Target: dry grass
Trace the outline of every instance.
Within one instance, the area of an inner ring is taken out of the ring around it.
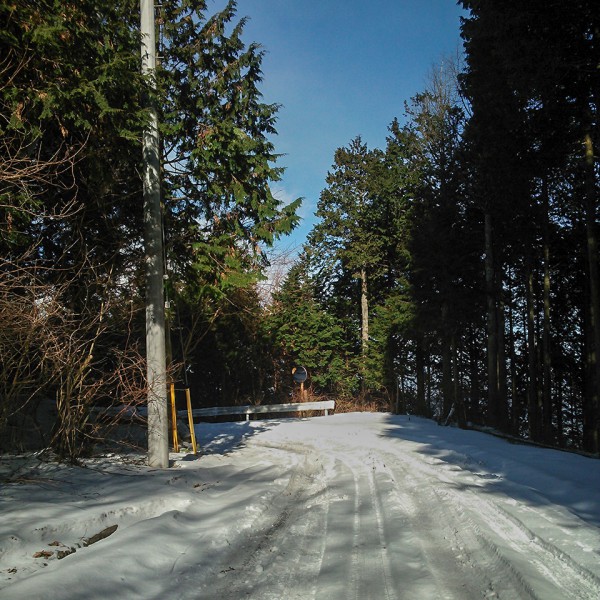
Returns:
[[[366,400],[358,398],[336,398],[335,413],[364,412],[388,412],[390,408],[387,402],[379,399],[372,399]]]

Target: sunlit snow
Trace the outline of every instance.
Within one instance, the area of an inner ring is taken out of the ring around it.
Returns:
[[[172,454],[173,467],[165,471],[147,468],[142,455],[88,460],[85,469],[39,463],[30,457],[0,459],[3,477],[21,467],[11,481],[0,488],[0,597],[13,600],[39,598],[241,599],[422,599],[519,598],[597,600],[600,596],[600,460],[572,454],[511,443],[483,433],[442,427],[428,420],[383,414],[355,413],[305,419],[275,420],[196,425],[201,455]]]

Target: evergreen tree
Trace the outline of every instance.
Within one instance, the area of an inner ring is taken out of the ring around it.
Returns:
[[[165,237],[171,296],[180,311],[186,315],[184,326],[189,341],[206,335],[221,350],[215,354],[208,344],[197,345],[188,358],[196,365],[211,365],[215,389],[220,391],[223,401],[236,401],[241,393],[230,391],[245,387],[235,384],[229,357],[240,354],[235,333],[221,336],[221,331],[228,331],[235,320],[230,309],[251,296],[267,262],[265,250],[294,227],[298,221],[296,214],[300,199],[286,206],[273,196],[270,185],[280,179],[282,170],[274,165],[277,158],[270,138],[275,132],[277,106],[263,103],[260,91],[262,51],[255,43],[245,47],[242,37],[245,20],[236,21],[236,3],[232,1],[219,13],[209,17],[205,2],[172,0],[162,3],[159,14],[161,63],[157,74],[163,156],[163,191],[165,218]],[[244,301],[240,305],[253,312],[256,307]],[[242,319],[238,324],[243,332],[248,330]]]
[[[211,17],[206,16],[206,2],[170,0],[160,5],[161,65],[158,73],[163,145],[164,185],[167,242],[172,269],[181,271],[183,280],[190,284],[199,278],[202,285],[243,286],[256,277],[257,268],[265,265],[264,248],[297,224],[296,210],[300,199],[285,207],[272,195],[270,184],[280,179],[281,169],[273,165],[276,158],[269,136],[275,133],[276,105],[263,104],[260,91],[262,51],[255,43],[246,47],[241,38],[245,20],[235,23],[236,3],[232,1],[219,13]]]
[[[383,208],[377,201],[377,197],[371,187],[371,178],[382,153],[370,151],[358,136],[346,147],[338,149],[335,154],[333,168],[326,178],[327,187],[321,194],[316,214],[321,220],[310,233],[308,244],[313,248],[320,280],[329,280],[338,295],[345,288],[345,296],[351,304],[357,305],[351,317],[360,324],[360,353],[366,358],[369,342],[369,308],[373,293],[371,287],[385,272],[384,259],[385,246],[379,232]],[[364,360],[360,370],[364,379]]]
[[[308,369],[310,377],[309,383],[314,393],[321,394],[333,394],[339,397],[345,397],[354,391],[355,382],[352,371],[341,325],[335,317],[324,309],[315,297],[316,290],[308,271],[308,263],[306,255],[301,256],[287,274],[280,290],[274,294],[272,303],[268,309],[265,321],[265,327],[269,332],[274,345],[275,371],[274,376],[278,395],[287,394],[291,380],[291,371],[296,366],[301,365]]]
[[[141,244],[141,135],[147,116],[141,99],[151,90],[140,74],[139,3],[81,2],[67,6],[57,2],[20,0],[0,6],[2,25],[0,36],[0,131],[2,138],[0,169],[0,246],[10,261],[5,274],[26,251],[27,268],[35,269],[36,277],[62,291],[60,300],[75,323],[78,315],[103,314],[103,347],[115,350],[128,342],[132,332],[118,317],[130,318],[130,305],[141,305],[143,292]],[[158,71],[158,87],[153,99],[161,113],[164,166],[163,187],[171,296],[182,299],[176,308],[189,317],[190,337],[240,328],[239,337],[223,335],[219,343],[222,365],[231,369],[233,345],[253,335],[243,320],[234,325],[222,305],[250,306],[254,285],[266,263],[264,248],[295,226],[297,201],[285,207],[272,195],[269,184],[281,177],[271,141],[277,106],[264,104],[259,93],[261,50],[253,44],[246,48],[241,39],[244,21],[235,24],[235,1],[213,17],[206,16],[206,2],[174,0],[161,4],[156,24],[160,29],[162,65]],[[101,378],[107,353],[98,353],[82,371]],[[69,385],[73,393],[66,405],[78,407],[77,386]],[[94,347],[93,327],[81,335]],[[225,320],[217,327],[211,327],[219,315]]]
[[[584,394],[584,425],[587,448],[598,449],[598,364],[593,349],[600,347],[598,320],[597,236],[598,176],[594,149],[597,145],[598,53],[598,11],[593,2],[581,1],[567,7],[561,1],[530,3],[462,1],[472,16],[463,23],[462,32],[467,53],[467,69],[462,83],[474,110],[468,133],[472,139],[480,199],[486,204],[488,273],[489,323],[490,353],[495,347],[496,357],[490,361],[489,374],[502,373],[503,351],[500,341],[507,306],[511,319],[519,304],[526,310],[527,417],[530,437],[552,441],[563,420],[562,405],[551,400],[559,395],[553,384],[557,382],[553,366],[553,349],[562,345],[560,339],[553,339],[552,313],[569,319],[568,305],[555,305],[552,300],[562,295],[558,287],[569,277],[567,271],[584,266],[578,261],[559,262],[555,257],[561,239],[572,238],[567,229],[572,226],[585,238],[588,297],[582,296],[572,305],[579,317],[586,340],[587,388]],[[521,275],[517,287],[510,285],[512,297],[507,297],[507,271]],[[502,376],[489,386],[502,396]],[[521,413],[519,396],[512,394],[513,412]],[[514,383],[518,367],[511,359],[510,373]],[[512,344],[508,354],[518,360]]]
[[[0,7],[4,69],[1,89],[3,164],[21,160],[22,165],[47,165],[41,179],[29,179],[26,169],[16,180],[6,182],[2,195],[8,205],[3,232],[20,232],[20,246],[6,249],[15,255],[30,244],[37,243],[42,257],[52,264],[71,270],[85,256],[86,260],[105,263],[122,260],[124,241],[138,229],[135,219],[140,187],[135,174],[139,161],[136,157],[137,139],[144,119],[139,100],[142,82],[138,67],[137,3],[80,2],[67,8],[56,2],[21,1]]]
[[[139,229],[141,211],[136,211],[142,187],[136,175],[139,153],[138,139],[145,116],[139,102],[142,83],[139,66],[138,4],[84,1],[68,7],[57,2],[24,0],[0,6],[0,53],[2,57],[0,88],[0,174],[0,246],[3,256],[0,274],[3,298],[20,304],[21,315],[39,315],[40,302],[48,304],[47,313],[54,316],[38,331],[35,318],[8,330],[2,355],[10,365],[11,353],[21,353],[21,364],[31,358],[34,365],[43,365],[42,379],[12,406],[3,405],[3,414],[31,413],[42,396],[56,398],[59,418],[53,443],[60,455],[73,461],[89,442],[88,406],[95,396],[104,393],[104,383],[111,378],[117,352],[127,361],[123,336],[129,306],[115,302],[120,282],[138,261],[132,240]],[[18,390],[28,376],[17,362],[15,370],[2,371],[3,380],[19,381]]]
[[[478,264],[473,259],[475,238],[467,233],[472,225],[470,212],[464,193],[461,135],[464,121],[462,112],[454,102],[455,86],[451,77],[442,77],[436,72],[429,90],[415,97],[407,112],[412,118],[408,127],[412,140],[414,165],[422,174],[415,188],[411,214],[411,280],[413,300],[417,306],[416,315],[417,329],[435,340],[439,348],[441,363],[441,389],[443,401],[440,416],[445,420],[452,409],[464,420],[462,392],[457,381],[459,355],[464,327],[472,317],[477,299],[476,286],[480,283],[474,273]]]

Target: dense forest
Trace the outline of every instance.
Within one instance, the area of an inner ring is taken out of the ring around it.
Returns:
[[[460,0],[467,13],[461,24],[463,55],[435,67],[424,90],[406,101],[401,115],[391,106],[386,148],[369,148],[357,134],[336,151],[317,206],[318,221],[293,265],[269,296],[263,293],[270,246],[296,226],[299,200],[284,206],[270,191],[282,174],[273,144],[278,106],[264,103],[260,92],[262,49],[243,41],[244,20],[237,17],[235,1],[213,16],[201,0],[164,0],[156,12],[160,59],[155,89],[140,70],[139,6],[137,2],[18,0],[0,3],[0,447],[6,450],[24,447],[42,407],[52,405],[57,421],[47,440],[61,456],[73,459],[92,445],[100,432],[92,417],[92,406],[144,403],[144,258],[142,214],[142,132],[148,120],[148,97],[159,109],[169,372],[173,380],[189,385],[195,405],[286,402],[295,392],[290,370],[300,363],[308,369],[310,395],[335,398],[341,408],[390,410],[434,417],[442,424],[483,425],[541,443],[600,452],[600,291],[598,277],[600,50],[600,10],[593,0],[528,2]]]

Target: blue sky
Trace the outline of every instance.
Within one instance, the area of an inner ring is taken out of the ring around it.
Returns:
[[[262,89],[265,101],[281,104],[277,124],[278,135],[273,139],[277,153],[285,154],[277,164],[286,168],[283,180],[273,186],[275,195],[285,200],[303,197],[302,222],[296,232],[279,243],[281,248],[300,246],[315,221],[313,214],[336,149],[347,144],[358,135],[372,148],[384,148],[388,126],[395,116],[402,120],[405,101],[425,89],[428,72],[446,56],[455,56],[461,46],[459,32],[461,10],[453,0],[238,0],[238,16],[250,17],[245,30],[245,41],[261,43],[265,51]]]

